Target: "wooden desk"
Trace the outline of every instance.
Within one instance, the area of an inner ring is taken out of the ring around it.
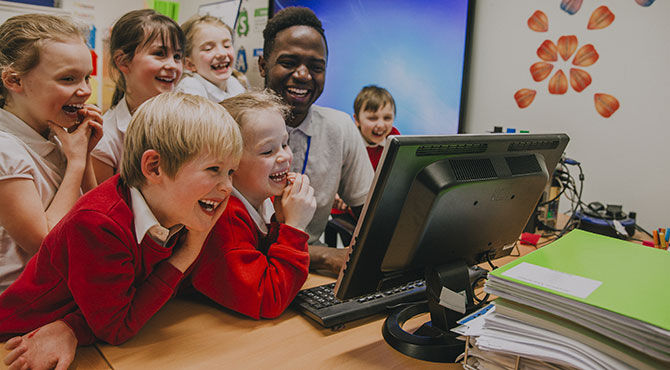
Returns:
[[[386,344],[380,331],[384,316],[378,315],[352,323],[343,330],[335,332],[324,328],[290,308],[277,319],[257,321],[219,307],[212,303],[175,299],[162,308],[134,338],[121,346],[97,345],[113,368],[124,369],[142,368],[149,369],[213,368],[276,369],[288,368],[367,369],[405,369],[462,368],[457,364],[439,364],[413,359],[398,352]],[[305,288],[327,283],[334,279],[311,274]],[[417,328],[426,317],[407,324]]]
[[[201,302],[177,299],[171,301],[150,320],[137,336],[119,347],[102,344],[79,348],[72,369],[151,369],[216,368],[226,367],[235,369],[296,368],[359,369],[404,369],[461,368],[460,364],[438,364],[414,359],[404,355],[387,345],[382,336],[381,329],[385,316],[377,315],[347,324],[344,330],[335,332],[324,328],[290,308],[277,319],[257,321],[223,308],[211,302]],[[311,274],[303,287],[307,288],[331,282],[332,278]],[[405,323],[405,330],[412,331],[430,318],[425,314]],[[530,246],[517,245],[522,256],[536,249]],[[501,266],[517,257],[511,256],[494,261],[496,266]],[[4,357],[6,351],[0,348],[0,356]]]

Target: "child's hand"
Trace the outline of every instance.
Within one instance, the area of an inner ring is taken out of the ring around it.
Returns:
[[[183,273],[193,264],[199,255],[206,240],[212,228],[225,209],[227,204],[220,204],[217,209],[214,215],[212,224],[205,230],[195,230],[189,229],[180,239],[175,246],[173,254],[168,259],[169,262]]]
[[[309,179],[306,175],[294,174],[293,179],[284,189],[281,198],[281,202],[280,213],[283,214],[284,223],[297,229],[304,230],[311,220],[316,208],[316,200],[314,196],[314,190],[309,184]]]
[[[24,336],[12,338],[5,343],[5,349],[10,352],[5,356],[3,363],[11,370],[16,369],[49,369],[66,370],[74,358],[77,345],[77,340],[69,326],[62,321],[55,321],[39,328]]]
[[[81,121],[81,125],[87,125],[90,127],[91,131],[88,144],[87,153],[90,153],[95,147],[103,135],[103,129],[102,124],[103,122],[101,109],[94,105],[88,104],[83,108],[77,111]]]
[[[346,210],[348,207],[348,205],[338,196],[340,195],[336,193],[332,208],[342,211]]]

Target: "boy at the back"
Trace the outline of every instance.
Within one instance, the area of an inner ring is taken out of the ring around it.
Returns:
[[[376,169],[382,154],[387,136],[392,135],[399,135],[399,132],[393,125],[395,119],[396,109],[395,102],[392,96],[386,89],[373,85],[369,85],[362,88],[356,97],[354,103],[354,121],[359,130],[361,135],[365,142],[367,150],[373,169]],[[333,217],[343,219],[352,225],[356,225],[356,219],[347,206],[337,194],[335,200],[331,214]],[[326,229],[327,238],[331,241],[334,236],[331,230]]]
[[[242,148],[241,136],[236,123],[222,107],[203,98],[180,93],[165,93],[150,99],[137,110],[128,128],[121,174],[113,177],[81,198],[73,208],[46,237],[38,253],[31,259],[22,275],[0,297],[0,341],[41,328],[28,335],[10,341],[7,348],[11,350],[23,345],[26,349],[15,351],[8,363],[23,355],[22,362],[30,367],[30,358],[50,356],[30,342],[43,334],[60,340],[39,340],[60,345],[56,355],[74,350],[63,346],[69,329],[79,345],[89,344],[99,339],[112,344],[119,344],[131,338],[170,298],[199,255],[208,233],[225,208],[232,189],[232,172],[237,168]]]
[[[387,136],[401,134],[393,125],[395,119],[396,109],[395,102],[391,94],[384,88],[373,85],[367,85],[361,90],[355,99],[354,104],[354,120],[366,144],[369,157],[374,169],[376,169],[382,153]]]

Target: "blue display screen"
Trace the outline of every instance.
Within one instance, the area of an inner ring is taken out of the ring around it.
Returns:
[[[430,0],[422,1],[400,0],[340,0],[334,1],[296,0],[274,0],[273,7],[274,12],[288,6],[304,6],[312,9],[321,20],[326,34],[329,50],[325,89],[316,104],[334,108],[353,114],[353,103],[357,94],[364,85],[373,84],[386,88],[395,97],[397,112],[395,125],[402,134],[452,134],[458,132],[466,50],[466,38],[468,30],[468,0]]]

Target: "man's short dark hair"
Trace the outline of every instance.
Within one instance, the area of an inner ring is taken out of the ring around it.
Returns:
[[[326,49],[326,57],[328,53],[328,47],[322,23],[311,9],[304,7],[288,7],[281,10],[269,19],[263,32],[264,41],[263,52],[264,57],[267,58],[272,52],[276,35],[283,30],[295,26],[307,26],[316,30],[323,38]]]

